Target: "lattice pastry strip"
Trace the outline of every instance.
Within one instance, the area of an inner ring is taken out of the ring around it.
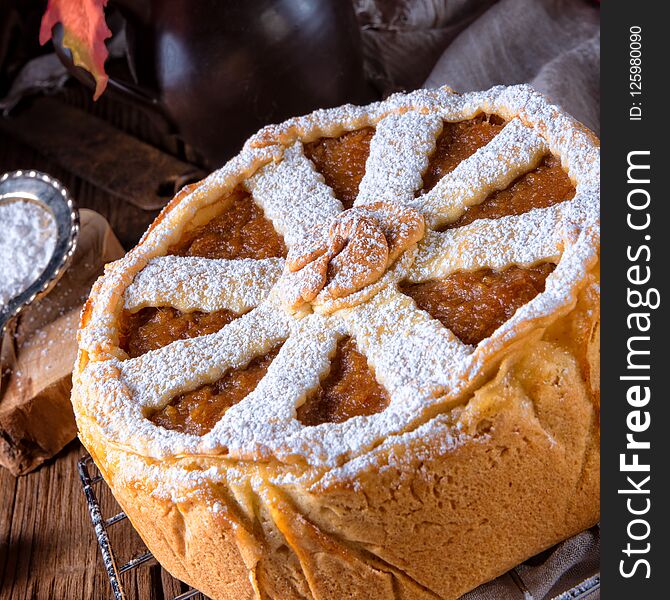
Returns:
[[[407,275],[407,280],[412,283],[442,278],[459,271],[472,271],[483,268],[499,270],[511,265],[530,266],[541,261],[558,262],[566,240],[565,219],[565,208],[561,203],[547,208],[533,210],[525,214],[504,217],[499,219],[482,219],[465,226],[441,232],[431,231],[421,243],[418,249],[415,261]]]
[[[237,313],[243,313],[259,305],[267,296],[281,274],[284,263],[282,258],[225,260],[196,257],[166,256],[153,258],[136,277],[125,293],[125,308],[133,312],[146,307],[172,307],[184,312],[198,311],[211,312],[225,309]]]
[[[542,137],[524,124],[517,118],[507,124],[495,138],[457,166],[454,170],[443,177],[432,190],[415,200],[411,204],[422,209],[430,227],[435,228],[458,219],[468,207],[480,203],[493,191],[504,189],[518,177],[533,169],[549,149]]]
[[[391,115],[380,121],[372,138],[364,176],[360,183],[356,206],[382,201],[409,204],[422,184],[422,175],[428,166],[429,158],[435,148],[436,139],[442,131],[443,123],[438,115],[426,115],[413,111],[397,115]]]
[[[459,217],[470,205],[480,202],[494,189],[502,188],[535,166],[548,149],[541,137],[515,119],[495,138],[441,180],[431,192],[413,200],[442,127],[441,117],[411,111],[384,117],[377,125],[356,205],[365,204],[383,196],[388,201],[420,206],[432,224]],[[340,317],[393,399],[401,390],[440,389],[447,385],[450,365],[459,363],[472,349],[391,285],[363,304],[340,312]],[[126,308],[169,305],[182,310],[217,310],[221,308],[241,312],[258,304],[271,290],[283,263],[281,259],[233,261],[163,257],[151,262],[126,291]],[[420,281],[482,266],[500,268],[512,263],[529,264],[544,259],[557,259],[561,246],[560,212],[555,207],[493,221],[478,221],[468,226],[443,233],[429,231],[407,278],[411,281]],[[261,343],[254,353],[237,356],[215,355],[214,345],[229,346],[261,311],[257,309],[214,334],[175,343],[124,364],[124,378],[129,385],[142,387],[141,397],[149,398],[147,407],[159,408],[178,394],[221,377],[228,368],[238,368],[271,349],[270,340],[286,339],[286,329],[278,336],[264,329],[253,333]],[[344,208],[304,153],[300,142],[293,143],[278,162],[266,165],[245,183],[290,247],[298,242],[310,230],[341,212]],[[260,396],[294,383],[279,366],[297,353],[296,340],[309,341],[304,334],[291,337],[255,391],[241,403],[243,412]],[[168,373],[174,371],[174,360],[183,352],[181,345],[188,344],[189,354],[210,368],[189,369],[193,376],[145,378],[145,362],[165,366]],[[291,370],[316,368],[315,358],[309,355],[319,344],[310,343],[303,348],[304,356],[291,362]],[[192,277],[195,284],[186,291],[179,275],[169,282],[171,267],[183,268],[184,281]],[[275,416],[286,403],[282,401],[263,404]],[[546,234],[539,249],[531,238],[540,230]],[[245,291],[244,278],[259,285],[257,292]],[[305,376],[313,383],[320,377],[318,371]],[[164,279],[159,291],[147,283]],[[506,253],[492,252],[492,248],[506,247]]]
[[[480,203],[492,192],[506,187],[518,177],[533,169],[548,151],[548,146],[541,136],[517,119],[510,121],[494,139],[458,165],[453,171],[441,179],[433,189],[417,198],[413,197],[422,184],[422,177],[442,128],[442,117],[410,111],[401,114],[385,116],[378,124],[370,145],[370,153],[355,206],[380,201],[408,204],[422,211],[430,228],[457,220],[470,206]],[[332,192],[304,154],[299,142],[295,142],[278,163],[265,166],[246,184],[289,246],[296,244],[308,230],[336,215],[342,208]],[[312,186],[318,192],[307,198],[302,197]],[[289,227],[293,227],[293,233],[287,233]]]
[[[145,409],[160,409],[176,395],[192,390],[203,384],[212,383],[221,377],[227,370],[243,367],[254,358],[265,354],[287,338],[290,332],[290,323],[286,315],[269,304],[263,304],[215,333],[194,338],[176,341],[162,348],[148,352],[138,357],[121,362],[121,378]]]
[[[262,208],[265,214],[272,222],[288,246],[292,246],[302,238],[307,231],[323,223],[343,210],[342,204],[335,196],[331,188],[325,184],[323,178],[316,170],[312,162],[305,157],[301,142],[297,142],[287,148],[279,162],[268,164],[247,180],[246,184],[254,199]]]
[[[389,286],[365,303],[339,313],[347,329],[355,339],[358,347],[366,356],[375,373],[377,379],[394,397],[400,391],[410,388],[417,394],[446,385],[450,371],[449,366],[463,360],[473,349],[460,341],[455,335],[427,313],[417,308],[411,299],[398,291],[394,286]]]
[[[228,309],[237,312],[252,310],[213,334],[174,343],[136,358],[115,361],[132,402],[139,402],[145,414],[163,406],[177,395],[218,379],[229,369],[244,367],[250,360],[284,344],[255,390],[228,411],[207,435],[189,442],[201,450],[227,448],[239,457],[263,447],[280,457],[295,452],[332,466],[346,449],[360,453],[375,437],[391,435],[409,424],[415,415],[441,394],[458,392],[526,323],[568,308],[573,290],[591,264],[595,243],[584,239],[597,235],[597,151],[590,137],[525,87],[460,96],[444,92],[423,90],[366,108],[348,107],[315,113],[263,131],[245,146],[244,169],[228,166],[176,206],[189,216],[240,184],[245,185],[291,249],[314,227],[328,227],[344,207],[304,153],[301,143],[363,127],[376,127],[355,207],[379,201],[407,205],[424,215],[427,227],[425,239],[404,251],[376,283],[338,300],[330,316],[285,311],[279,303],[283,260],[211,261],[196,258],[160,257],[167,247],[153,241],[169,225],[170,215],[150,233],[137,252],[153,259],[125,287],[125,309],[136,310],[146,306],[173,306],[183,311]],[[417,282],[443,277],[460,270],[502,269],[511,264],[527,265],[546,260],[558,263],[543,293],[522,308],[494,334],[474,348],[466,344],[397,289],[398,280]],[[327,372],[340,336],[350,334],[392,399],[384,413],[306,429],[295,418],[295,410]],[[471,207],[534,168],[550,150],[560,158],[577,187],[577,198],[562,204],[496,220],[478,220],[464,227],[443,232],[433,230],[455,220]],[[496,113],[510,120],[500,134],[442,178],[432,190],[416,198],[444,119],[453,122],[472,118],[483,113]],[[95,322],[81,337],[107,349],[103,324]],[[160,430],[161,449],[183,447],[184,434]],[[111,312],[95,307],[98,322]],[[116,293],[102,291],[110,306]]]
[[[317,387],[330,368],[330,361],[336,350],[338,340],[342,334],[329,318],[318,315],[310,315],[300,321],[293,323],[291,333],[270,365],[266,374],[255,389],[240,403],[230,408],[211,432],[214,438],[234,423],[234,427],[238,428],[242,427],[250,431],[269,422],[283,423],[295,419],[296,410],[305,400],[309,393]]]

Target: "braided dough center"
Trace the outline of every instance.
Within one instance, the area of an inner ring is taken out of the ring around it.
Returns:
[[[289,251],[286,263],[287,271],[292,274],[291,285],[284,286],[284,304],[293,311],[305,304],[318,300],[322,301],[341,298],[350,295],[379,280],[399,256],[423,237],[425,230],[424,216],[415,209],[385,202],[378,202],[346,210],[339,214],[323,227],[315,228],[299,243]]]

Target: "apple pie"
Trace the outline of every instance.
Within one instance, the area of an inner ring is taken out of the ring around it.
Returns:
[[[376,104],[322,110],[265,128],[248,140],[240,154],[200,183],[182,190],[166,207],[133,250],[109,267],[94,287],[82,316],[73,397],[80,437],[145,543],[167,570],[215,599],[453,599],[599,520],[599,142],[592,133],[526,86],[516,86],[460,95],[446,88],[395,95]]]

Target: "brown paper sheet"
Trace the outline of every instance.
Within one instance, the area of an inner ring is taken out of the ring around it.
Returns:
[[[95,279],[101,274],[104,264],[123,256],[124,251],[105,219],[94,211],[84,209],[80,211],[81,227],[79,241],[72,263],[54,289],[44,298],[34,303],[21,312],[13,335],[7,332],[3,350],[10,372],[6,390],[0,400],[0,463],[16,476],[28,473],[53,456],[76,436],[76,428],[70,402],[71,374],[76,354],[76,334],[81,308]]]

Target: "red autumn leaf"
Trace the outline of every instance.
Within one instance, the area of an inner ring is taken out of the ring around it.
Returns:
[[[42,19],[39,40],[42,45],[51,39],[53,27],[58,23],[62,23],[64,32],[63,45],[71,51],[74,64],[83,67],[92,74],[96,82],[94,99],[98,99],[106,87],[108,79],[104,69],[104,64],[108,54],[104,41],[112,35],[106,24],[104,16],[104,9],[108,0],[49,0],[47,9]]]

